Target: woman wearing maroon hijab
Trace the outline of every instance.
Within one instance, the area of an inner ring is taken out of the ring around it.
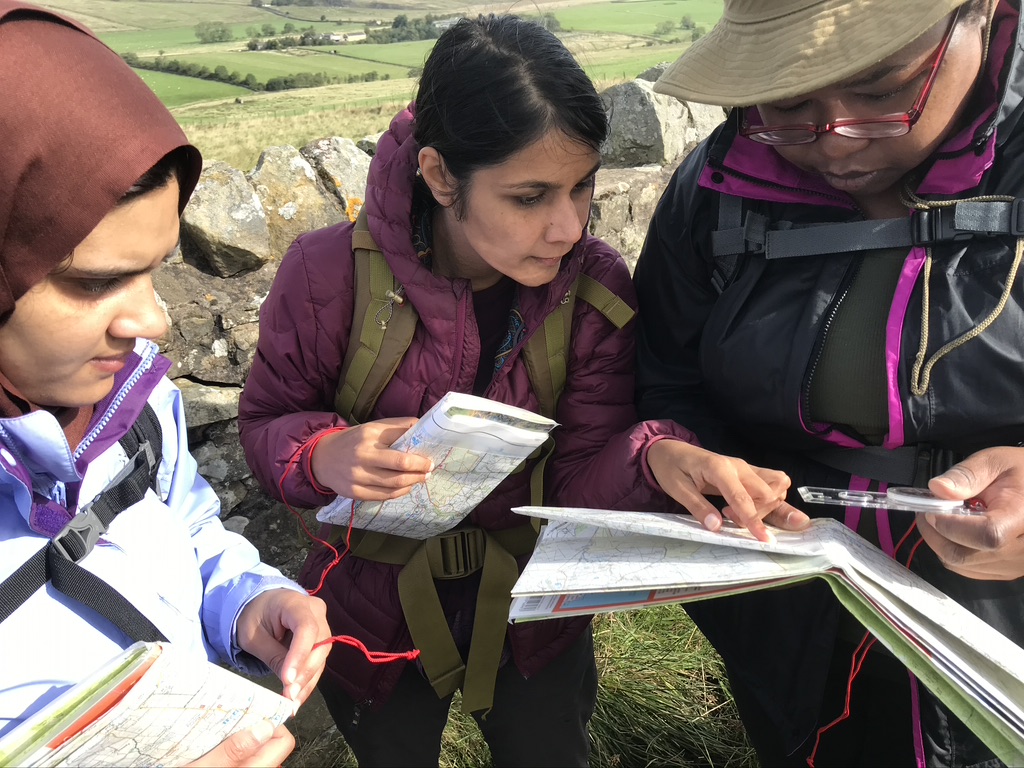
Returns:
[[[188,452],[181,395],[164,375],[169,365],[151,341],[166,331],[166,319],[156,300],[150,275],[178,245],[178,217],[198,179],[201,159],[164,107],[122,60],[83,28],[46,11],[9,0],[0,0],[0,569],[0,737],[135,640],[165,639],[197,655],[257,674],[275,672],[283,681],[285,695],[300,703],[310,694],[323,668],[328,647],[313,650],[314,643],[329,636],[323,603],[260,561],[258,553],[245,539],[222,528],[218,501]],[[73,527],[89,517],[84,510],[131,461],[120,441],[146,413],[157,418],[161,459],[144,497],[115,516],[76,564],[96,588],[74,593],[52,574],[37,589],[22,589],[14,576],[25,563],[68,542]],[[295,744],[287,729],[265,722],[224,742],[199,761],[206,765],[280,764]],[[117,612],[95,598],[100,592],[124,607]]]

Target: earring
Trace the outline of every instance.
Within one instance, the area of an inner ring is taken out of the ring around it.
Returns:
[[[418,166],[415,172],[415,176],[421,179],[423,175],[421,167],[420,169]]]

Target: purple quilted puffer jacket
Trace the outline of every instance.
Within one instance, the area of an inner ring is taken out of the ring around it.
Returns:
[[[264,490],[281,499],[281,480],[297,449],[325,429],[346,424],[333,410],[334,396],[349,339],[353,310],[352,225],[346,223],[303,235],[288,250],[261,313],[259,347],[240,405],[239,426],[247,459]],[[547,468],[546,504],[606,508],[663,509],[672,507],[646,468],[645,449],[665,435],[692,441],[692,434],[672,422],[635,423],[633,323],[620,331],[588,303],[576,301],[567,379],[557,410],[556,448]],[[371,232],[421,319],[411,346],[376,404],[373,418],[421,415],[450,390],[472,392],[480,348],[469,281],[435,275],[418,260],[411,238],[411,206],[418,147],[412,136],[412,112],[400,113],[380,141],[369,174],[366,204]],[[372,649],[397,651],[412,648],[397,592],[398,567],[347,556],[330,574],[321,595],[327,602],[333,631],[356,636]],[[553,283],[536,288],[520,287],[519,306],[529,334],[540,328],[582,270],[636,308],[628,267],[611,247],[585,234],[564,262]],[[586,617],[531,623],[508,629],[514,662],[524,675],[531,676],[570,645],[589,624]],[[371,665],[350,648],[335,646],[325,675],[357,701],[377,706],[384,702],[405,664]],[[511,528],[525,523],[510,507],[530,503],[529,470],[510,475],[471,515],[472,523],[486,529]],[[537,412],[538,406],[519,347],[515,349],[483,395]],[[283,495],[292,506],[317,507],[334,499],[317,492],[304,472],[308,461],[295,462],[284,480]],[[438,583],[442,604],[449,617],[475,603],[479,575]],[[315,585],[331,554],[317,548],[304,566],[305,583]]]

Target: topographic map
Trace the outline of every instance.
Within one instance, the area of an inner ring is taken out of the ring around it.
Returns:
[[[745,530],[729,525],[712,534],[688,515],[566,508],[516,507],[515,512],[548,520],[527,566],[512,591],[511,621],[520,621],[637,608],[662,603],[710,598],[796,583],[814,577],[824,578],[844,607],[991,748],[1007,765],[1024,765],[1024,650],[971,612],[835,519],[817,519],[799,533],[774,530],[773,542],[758,542]]]
[[[506,477],[545,442],[556,423],[526,411],[469,395],[448,393],[391,447],[429,457],[435,466],[426,483],[415,486],[407,496],[382,502],[358,501],[340,497],[320,510],[316,519],[329,523],[402,536],[415,539],[426,539],[455,527]]]
[[[13,742],[30,732],[38,745],[30,741],[7,752],[7,741],[0,742],[0,763],[7,764],[6,756],[18,756],[13,765],[80,767],[182,765],[205,754],[232,734],[267,718],[277,726],[295,713],[295,703],[235,673],[167,644],[136,644],[94,676],[75,687],[9,736]],[[57,733],[46,732],[47,726],[58,725]]]

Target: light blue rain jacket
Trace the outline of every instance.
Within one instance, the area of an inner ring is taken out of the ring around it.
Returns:
[[[170,363],[158,355],[155,344],[140,340],[125,370],[117,375],[112,393],[98,404],[88,431],[78,448],[72,452],[56,419],[44,410],[0,422],[0,582],[40,549],[71,518],[64,508],[78,509],[98,494],[128,461],[118,440],[128,431],[147,400],[159,417],[163,433],[162,460],[158,473],[159,494],[151,488],[142,501],[119,514],[93,551],[79,563],[122,593],[173,643],[211,660],[227,662],[245,671],[263,675],[269,670],[235,645],[235,626],[241,609],[255,596],[271,588],[301,589],[273,568],[261,563],[258,551],[241,536],[225,530],[219,518],[219,499],[197,471],[197,463],[188,451],[181,393],[164,375]],[[131,643],[112,623],[46,584],[0,625],[0,736]]]

